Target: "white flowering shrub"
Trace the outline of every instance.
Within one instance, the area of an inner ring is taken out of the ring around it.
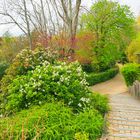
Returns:
[[[9,86],[8,89],[8,94],[7,99],[6,110],[20,110],[26,108],[28,108],[33,105],[40,105],[52,100],[63,100],[65,104],[66,104],[71,107],[75,110],[80,110],[84,108],[88,103],[89,101],[88,97],[90,93],[90,92],[87,85],[86,79],[86,75],[82,70],[81,66],[78,62],[74,62],[69,64],[67,64],[64,62],[57,62],[55,65],[48,62],[45,62],[43,66],[37,66],[36,69],[28,72],[27,75],[18,76]]]
[[[25,49],[19,53],[13,61],[13,62],[10,66],[6,71],[5,74],[0,83],[0,88],[2,92],[0,95],[0,102],[5,102],[6,99],[5,99],[7,95],[8,89],[9,86],[18,75],[26,75],[28,72],[29,71],[33,70],[38,66],[48,65],[48,63],[54,64],[57,58],[57,52],[52,50],[49,48],[48,48],[39,47],[34,50],[31,50]],[[3,109],[4,104],[1,104],[1,105]]]

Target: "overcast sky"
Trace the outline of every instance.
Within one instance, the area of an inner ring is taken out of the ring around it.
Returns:
[[[140,0],[115,0],[113,1],[118,1],[120,4],[127,5],[131,8],[131,11],[135,14],[133,15],[138,16],[140,13]],[[7,31],[8,31],[14,35],[18,35],[23,33],[16,27],[12,25],[10,26],[4,25],[0,25],[0,36],[1,36]],[[89,7],[93,4],[95,0],[82,0],[84,5]]]

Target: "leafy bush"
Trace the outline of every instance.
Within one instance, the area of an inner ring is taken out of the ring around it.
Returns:
[[[73,140],[71,139],[80,140],[94,140],[98,139],[101,135],[104,122],[103,118],[98,112],[98,111],[91,109],[85,110],[82,112],[78,114],[74,114],[71,110],[71,109],[65,106],[65,105],[61,103],[57,103],[53,102],[55,103],[48,103],[41,107],[34,107],[28,110],[24,110],[19,113],[18,113],[13,117],[2,118],[0,119],[0,123],[2,127],[0,127],[0,139],[8,140],[11,139],[29,139],[56,140],[62,140],[60,139],[67,140]]]
[[[2,78],[5,73],[5,71],[8,67],[9,65],[8,64],[3,62],[4,63],[0,63],[0,80]]]
[[[90,85],[94,85],[98,83],[103,82],[112,78],[118,73],[119,69],[117,68],[113,68],[111,69],[110,69],[104,72],[98,73],[92,73],[88,74],[87,78],[86,79],[89,84]]]
[[[8,87],[16,77],[18,75],[28,74],[27,73],[27,72],[35,69],[37,65],[38,66],[41,66],[45,64],[45,62],[47,66],[48,62],[53,63],[55,62],[56,56],[57,58],[56,52],[53,51],[48,48],[47,49],[40,47],[38,47],[33,51],[26,49],[19,53],[13,61],[13,62],[10,66],[6,71],[6,73],[4,77],[2,78],[1,83],[2,96],[6,96],[6,95],[8,91]],[[4,98],[6,97],[1,97]]]
[[[84,71],[89,74],[93,72],[97,72],[95,73],[100,72],[100,66],[98,62],[96,61],[96,57],[94,61],[94,62],[84,64],[80,64],[82,65],[83,72]]]
[[[13,61],[12,65],[9,68],[6,73],[6,75],[10,75],[10,76],[14,77],[18,75],[22,75],[27,73],[30,70],[36,69],[34,68],[39,65],[42,66],[45,62],[46,61],[51,62],[49,63],[54,63],[55,60],[57,56],[56,57],[56,52],[51,51],[48,47],[47,49],[40,47],[39,47],[37,48],[33,51],[28,49],[24,49],[21,53],[19,53]]]
[[[84,106],[89,102],[86,100],[82,100],[82,99],[87,97],[90,92],[87,85],[86,78],[85,80],[86,75],[82,70],[81,65],[77,62],[75,62],[68,64],[62,62],[58,62],[54,65],[53,63],[53,65],[48,62],[48,64],[46,67],[46,63],[42,66],[37,66],[35,70],[30,71],[25,75],[19,76],[15,79],[13,81],[8,87],[8,94],[6,100],[7,101],[6,106],[6,110],[10,111],[11,110],[15,110],[16,111],[21,110],[25,108],[28,108],[33,105],[40,105],[47,101],[49,101],[53,98],[55,100],[64,100],[64,103],[68,105],[73,107],[74,110],[79,110],[84,108]]]
[[[130,64],[126,64],[122,69],[121,71],[123,75],[126,82],[127,86],[131,86],[135,81],[140,79],[140,65],[139,64],[131,63]]]
[[[90,64],[82,64],[82,67],[83,71],[87,72],[88,73],[94,72],[93,71],[93,66],[90,62]]]

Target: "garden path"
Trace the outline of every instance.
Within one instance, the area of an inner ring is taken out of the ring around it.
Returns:
[[[117,76],[110,80],[99,84],[95,84],[97,85],[91,87],[93,91],[98,92],[104,94],[112,94],[110,95],[114,94],[123,93],[127,91],[127,87],[124,80],[122,75],[120,74],[117,75]]]
[[[108,115],[107,117],[108,121],[107,136],[104,136],[106,137],[101,139],[104,140],[140,140],[140,101],[137,100],[129,94],[128,94],[126,86],[122,76],[119,73],[116,77],[111,80],[96,85],[90,88],[94,91],[109,95],[111,110]]]

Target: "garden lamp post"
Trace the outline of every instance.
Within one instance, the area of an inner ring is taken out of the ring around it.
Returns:
[[[136,53],[138,59],[137,60],[139,61],[137,61],[140,65],[140,53]]]

